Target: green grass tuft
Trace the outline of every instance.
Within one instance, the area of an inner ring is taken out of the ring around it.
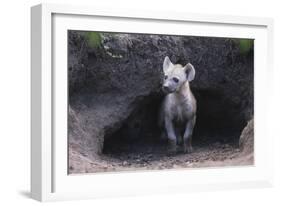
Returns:
[[[102,39],[100,33],[98,32],[86,32],[85,36],[88,44],[91,48],[96,48],[100,47],[102,43]]]
[[[253,50],[254,40],[246,39],[240,39],[239,41],[239,45],[240,53],[242,54],[246,54],[250,51]]]

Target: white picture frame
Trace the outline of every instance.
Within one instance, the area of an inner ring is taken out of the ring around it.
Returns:
[[[268,18],[209,15],[182,13],[173,12],[168,15],[164,12],[116,10],[108,8],[94,8],[90,7],[50,4],[41,4],[31,8],[31,57],[31,82],[31,106],[32,110],[31,119],[31,197],[37,200],[45,201],[92,198],[142,194],[203,191],[259,187],[268,187],[273,185],[273,135],[269,130],[269,118],[268,111],[271,94],[264,91],[272,87],[271,80],[273,76],[273,31],[273,20]],[[105,31],[144,33],[154,32],[161,34],[191,34],[197,36],[245,37],[258,39],[255,50],[255,165],[246,167],[214,168],[179,170],[138,172],[130,172],[84,175],[67,175],[67,161],[66,120],[67,101],[65,97],[67,89],[66,65],[67,51],[65,37],[66,29],[89,30],[97,29]],[[176,30],[165,30],[165,25],[174,26]],[[156,23],[160,25],[157,31],[152,26]],[[264,99],[263,93],[267,93],[268,97]],[[113,23],[118,20],[119,26]],[[267,88],[262,85],[267,82]],[[138,23],[135,27],[129,26]],[[95,20],[104,21],[101,23]]]

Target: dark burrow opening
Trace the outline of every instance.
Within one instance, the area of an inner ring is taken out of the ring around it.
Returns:
[[[148,96],[139,101],[135,109],[123,123],[119,129],[113,133],[105,135],[103,150],[103,154],[115,157],[127,155],[125,159],[130,156],[140,155],[147,155],[160,156],[167,155],[167,141],[161,138],[161,130],[158,125],[159,107],[164,96],[159,93],[155,93]],[[230,101],[222,94],[216,91],[193,89],[193,92],[197,100],[197,119],[193,135],[193,143],[192,143],[194,150],[202,148],[205,149],[216,147],[223,147],[226,145],[234,148],[238,147],[239,138],[242,131],[246,124],[246,121],[243,117],[240,105],[236,105]]]

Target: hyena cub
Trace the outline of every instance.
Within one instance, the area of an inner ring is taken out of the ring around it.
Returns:
[[[195,70],[192,64],[189,63],[183,67],[183,66],[178,64],[174,64],[170,61],[169,57],[165,57],[163,64],[164,80],[162,90],[167,94],[162,102],[159,121],[160,125],[163,129],[163,136],[167,137],[169,142],[169,152],[177,152],[178,146],[183,145],[184,152],[192,152],[192,134],[196,119],[196,100],[190,89],[189,82],[193,80],[195,76]]]

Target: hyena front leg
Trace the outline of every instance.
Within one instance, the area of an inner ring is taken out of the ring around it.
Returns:
[[[188,153],[192,152],[193,148],[192,147],[192,137],[194,125],[195,125],[196,117],[192,118],[194,119],[188,121],[186,125],[186,126],[183,138],[183,147],[185,154],[186,152]]]
[[[178,146],[182,146],[183,144],[182,130],[180,128],[176,127],[175,126],[175,131],[177,139],[177,144]]]
[[[166,117],[165,120],[165,127],[168,139],[169,149],[168,147],[168,152],[172,152],[173,153],[177,151],[177,139],[176,134],[174,128],[174,126],[171,120],[169,119],[171,118]]]

